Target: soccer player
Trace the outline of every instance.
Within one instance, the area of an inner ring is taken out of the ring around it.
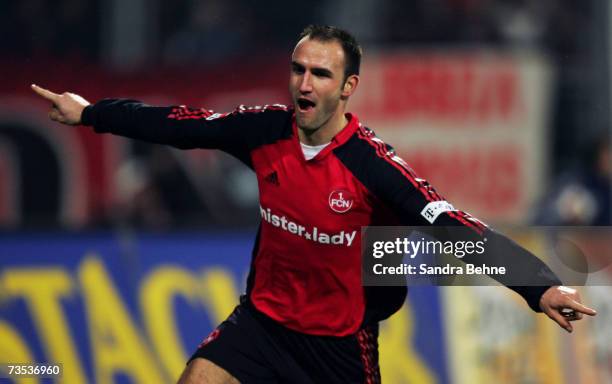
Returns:
[[[232,314],[203,341],[190,360],[180,379],[180,383],[263,383],[280,382],[303,383],[375,383],[380,381],[377,346],[378,322],[390,316],[404,303],[406,287],[364,287],[361,280],[360,227],[371,225],[456,226],[468,228],[476,240],[488,237],[509,260],[529,266],[527,271],[540,278],[542,285],[533,287],[510,287],[524,297],[533,310],[543,312],[569,332],[573,330],[569,320],[580,320],[583,314],[595,315],[595,310],[583,306],[576,290],[564,287],[539,259],[468,214],[453,208],[424,179],[417,177],[404,161],[346,110],[348,100],[358,87],[361,48],[350,34],[334,27],[310,26],[303,31],[291,57],[289,85],[293,106],[273,105],[250,108],[241,106],[231,113],[219,113],[182,106],[153,107],[134,100],[107,99],[91,104],[80,96],[70,93],[57,94],[32,84],[33,90],[53,104],[48,117],[63,124],[93,126],[93,130],[184,148],[215,148],[230,153],[256,172],[259,187],[261,223],[255,243],[246,293]],[[564,308],[572,311],[565,316],[561,313]]]

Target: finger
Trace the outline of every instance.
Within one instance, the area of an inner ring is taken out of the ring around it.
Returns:
[[[33,91],[44,98],[53,102],[54,102],[61,96],[48,90],[38,86],[32,83],[31,87]]]
[[[573,330],[573,328],[569,321],[557,311],[553,310],[554,311],[550,311],[549,316],[563,328],[568,332],[571,333]]]
[[[586,314],[591,316],[595,316],[597,313],[594,309],[587,307],[584,305],[574,300],[569,300],[567,304],[567,306],[575,311]]]
[[[56,109],[52,109],[48,114],[49,118],[54,121],[60,122],[61,123],[65,123],[65,119],[63,115],[57,110]]]
[[[53,109],[48,112],[48,116],[51,120],[56,121],[57,121],[59,114]]]

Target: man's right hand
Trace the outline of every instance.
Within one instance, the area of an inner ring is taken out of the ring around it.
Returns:
[[[68,125],[79,125],[81,122],[81,116],[84,108],[90,104],[89,102],[80,96],[69,92],[65,92],[60,95],[38,86],[34,84],[31,85],[32,90],[42,97],[53,103],[48,114],[50,119]]]

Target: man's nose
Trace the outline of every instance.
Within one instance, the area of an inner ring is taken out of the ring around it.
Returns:
[[[307,93],[312,91],[312,79],[311,75],[307,72],[302,76],[300,84],[299,91],[303,93]]]

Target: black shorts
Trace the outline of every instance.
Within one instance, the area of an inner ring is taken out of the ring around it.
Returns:
[[[213,331],[200,345],[189,361],[195,358],[205,358],[223,368],[244,384],[271,383],[290,383],[294,384],[307,383],[380,383],[380,377],[378,361],[378,325],[368,327],[351,336],[342,337],[314,336],[293,331],[277,323],[257,310],[245,299],[241,297],[241,304],[236,307],[232,314]]]

